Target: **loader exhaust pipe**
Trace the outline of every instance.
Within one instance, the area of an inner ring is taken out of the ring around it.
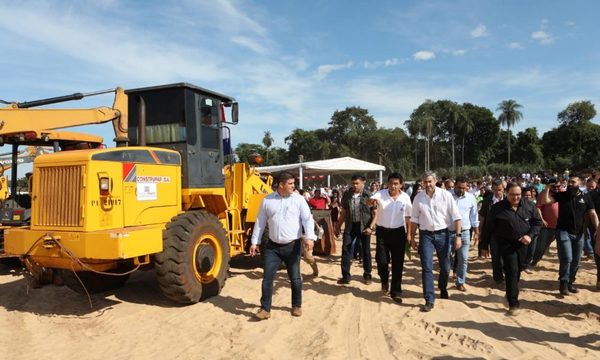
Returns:
[[[138,146],[146,146],[146,106],[143,97],[138,95],[136,98],[138,105]]]

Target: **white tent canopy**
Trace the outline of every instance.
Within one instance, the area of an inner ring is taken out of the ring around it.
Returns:
[[[380,183],[382,180],[383,171],[386,170],[385,166],[349,157],[338,158],[282,165],[259,167],[255,168],[262,173],[277,173],[287,171],[299,175],[300,182],[299,187],[303,188],[303,175],[326,174],[361,173],[364,172],[379,172]],[[328,187],[330,179],[328,175]]]

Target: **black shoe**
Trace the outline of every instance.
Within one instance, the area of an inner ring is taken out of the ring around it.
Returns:
[[[366,285],[370,285],[372,282],[372,276],[368,275],[369,276],[364,276],[363,278]]]
[[[560,285],[560,294],[564,296],[568,296],[570,294],[568,288],[568,284],[565,282],[561,282]]]
[[[400,295],[398,294],[393,294],[395,295],[391,295],[392,300],[397,303],[400,304],[402,303],[402,299]]]
[[[447,299],[449,298],[448,291],[446,290],[440,290],[440,298],[443,299]]]
[[[429,312],[434,308],[434,304],[432,303],[426,303],[421,309],[422,312]]]
[[[342,285],[348,285],[350,282],[350,280],[342,278],[337,281],[337,284]]]
[[[573,286],[573,284],[569,284],[567,288],[570,293],[578,293],[579,291],[578,289]]]
[[[510,307],[507,313],[508,316],[514,316],[518,315],[520,311],[520,307],[518,306],[510,306]]]
[[[389,283],[385,282],[387,283],[382,283],[381,285],[381,289],[384,294],[387,294],[389,291]]]

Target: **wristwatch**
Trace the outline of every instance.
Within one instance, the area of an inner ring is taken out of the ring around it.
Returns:
[[[461,233],[457,233],[456,232],[455,237],[461,237]]]
[[[375,229],[375,226],[371,226],[370,229],[372,231],[376,230]]]

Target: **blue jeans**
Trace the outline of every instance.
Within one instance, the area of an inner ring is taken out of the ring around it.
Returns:
[[[372,273],[372,263],[370,243],[370,236],[363,234],[363,230],[360,223],[351,223],[346,225],[343,235],[342,246],[342,255],[341,264],[342,278],[349,281],[351,277],[350,270],[353,258],[355,246],[361,246],[364,272],[363,277],[366,281],[372,278],[371,271]]]
[[[466,229],[461,231],[461,248],[455,251],[456,261],[456,286],[465,284],[468,265],[468,255],[470,246],[471,238],[470,230]],[[450,243],[452,247],[455,237],[455,232],[451,230],[450,235]]]
[[[583,248],[583,234],[576,235],[562,230],[557,230],[556,235],[558,255],[560,263],[559,268],[559,280],[561,283],[566,282],[573,284],[579,267]]]
[[[595,229],[593,225],[594,224],[589,224],[587,229],[583,230],[588,232],[589,237],[586,240],[584,236],[584,240],[583,251],[586,254],[594,254],[593,240],[595,233]]]
[[[291,287],[292,307],[301,307],[302,301],[302,280],[300,272],[301,240],[296,240],[288,244],[282,245],[268,241],[265,247],[263,256],[264,262],[264,273],[262,283],[262,295],[260,300],[262,308],[267,311],[271,310],[274,277],[282,261],[284,262],[287,270],[288,276],[291,282]]]
[[[440,267],[440,271],[438,281],[438,288],[442,291],[447,290],[448,277],[451,264],[450,247],[451,249],[450,235],[449,231],[444,231],[437,233],[421,230],[420,233],[419,249],[422,271],[422,279],[423,293],[426,303],[434,304],[435,300],[433,273],[433,252],[436,251]]]

